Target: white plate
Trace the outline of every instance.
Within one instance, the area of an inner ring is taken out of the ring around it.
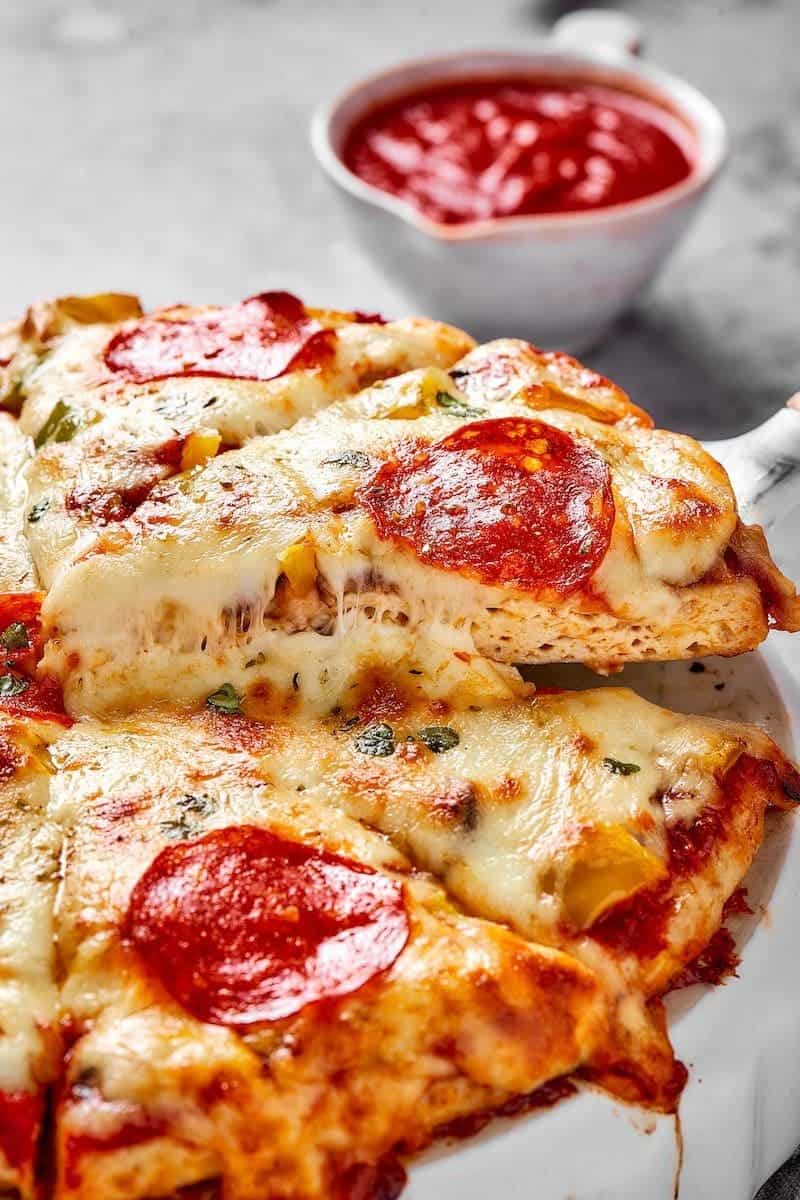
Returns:
[[[722,987],[694,986],[667,997],[671,1036],[677,1055],[691,1071],[677,1117],[656,1117],[589,1091],[531,1116],[493,1123],[476,1139],[437,1147],[412,1165],[406,1200],[674,1200],[751,1200],[755,1191],[800,1142],[800,955],[796,931],[800,906],[800,822],[790,814],[770,814],[762,851],[745,881],[754,915],[729,922],[742,958],[739,976]],[[732,660],[707,659],[705,673],[692,673],[687,663],[633,666],[607,682],[628,684],[650,700],[674,709],[746,720],[763,726],[791,757],[800,753],[800,635],[771,634],[761,651]],[[789,504],[783,475],[779,514],[754,512],[767,525],[781,565],[797,574],[800,563],[798,529],[800,482],[792,486]],[[567,686],[595,686],[603,681],[580,668],[548,669],[546,679]],[[743,439],[714,448],[728,465],[728,451],[741,451]]]

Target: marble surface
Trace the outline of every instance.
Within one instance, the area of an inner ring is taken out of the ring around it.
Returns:
[[[521,47],[574,5],[565,0],[403,0],[402,4],[368,0],[95,0],[5,0],[0,6],[0,90],[4,170],[0,199],[0,315],[12,315],[34,297],[65,291],[135,289],[150,303],[190,299],[230,300],[266,287],[287,287],[316,302],[401,313],[414,307],[355,246],[338,204],[312,160],[306,135],[313,105],[352,78],[410,55],[470,46]],[[623,384],[663,422],[706,436],[733,436],[763,419],[800,386],[800,121],[800,76],[796,68],[800,7],[797,0],[623,0],[622,6],[645,23],[650,57],[695,82],[718,103],[730,124],[734,149],[730,165],[689,237],[655,286],[608,343],[587,357]]]

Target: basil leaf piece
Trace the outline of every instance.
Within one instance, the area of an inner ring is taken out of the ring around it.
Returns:
[[[611,773],[626,776],[638,773],[641,769],[640,765],[634,763],[621,761],[610,757],[603,758],[603,764]]]
[[[205,816],[214,811],[216,807],[216,803],[212,797],[205,793],[201,794],[193,794],[185,793],[182,797],[176,800],[176,805],[185,813],[189,812],[201,816]]]
[[[486,416],[486,409],[478,409],[470,406],[463,400],[449,393],[440,390],[436,395],[436,403],[441,407],[448,411],[454,416],[473,417],[471,418]]]
[[[50,503],[49,499],[44,498],[33,505],[28,514],[28,523],[37,523],[49,508]]]
[[[460,741],[460,736],[456,730],[448,726],[429,726],[422,729],[415,736],[434,753],[438,754],[446,752],[457,746]]]
[[[12,674],[0,675],[0,698],[5,698],[17,696],[25,692],[30,685],[28,680],[19,677]]]
[[[394,730],[387,724],[381,723],[369,727],[355,737],[353,743],[355,749],[362,754],[378,757],[385,757],[394,754],[396,748]]]
[[[30,647],[30,643],[26,626],[21,622],[12,622],[0,635],[0,644],[7,650],[25,649]]]
[[[187,818],[184,813],[176,819],[165,820],[160,823],[160,828],[165,835],[172,840],[187,840],[197,835],[200,831],[198,826],[192,824]]]
[[[80,427],[81,423],[80,413],[59,400],[55,405],[46,421],[34,438],[34,445],[37,450],[50,441],[61,443],[70,441]]]
[[[355,450],[353,451],[345,451],[323,461],[321,465],[326,465],[349,466],[361,469],[366,469],[370,467],[371,463],[370,456],[364,452]]]
[[[206,705],[213,710],[228,714],[242,713],[241,702],[242,698],[236,691],[231,683],[225,683],[216,691],[206,698]]]

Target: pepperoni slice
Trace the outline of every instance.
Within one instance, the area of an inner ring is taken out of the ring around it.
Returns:
[[[156,977],[178,1002],[200,1020],[234,1027],[286,1018],[312,1003],[353,993],[393,963],[407,942],[409,929],[402,886],[394,880],[337,855],[289,841],[255,826],[237,826],[216,830],[196,840],[168,846],[160,852],[134,888],[125,922],[125,933]]]
[[[43,1110],[42,1098],[38,1093],[19,1091],[8,1092],[0,1090],[0,1152],[12,1168],[21,1168],[32,1162],[34,1156],[36,1137]]]
[[[285,292],[264,292],[233,306],[187,316],[153,315],[121,330],[108,343],[104,357],[107,368],[140,383],[176,376],[214,376],[265,381],[279,377],[293,366],[317,366],[332,353],[335,334],[308,315],[299,298]]]
[[[569,594],[584,585],[605,557],[610,541],[615,514],[609,469],[597,452],[586,442],[537,420],[501,418],[466,424],[438,443],[402,449],[397,458],[384,464],[357,495],[371,515],[382,538],[398,540],[410,546],[423,562],[468,574],[488,584],[510,586],[539,593]]]

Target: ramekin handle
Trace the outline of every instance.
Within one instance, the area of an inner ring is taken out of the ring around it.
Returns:
[[[576,50],[591,50],[604,49],[627,55],[640,55],[644,48],[644,33],[642,25],[634,18],[622,11],[603,9],[583,9],[560,18],[552,27],[552,36],[560,45]]]

